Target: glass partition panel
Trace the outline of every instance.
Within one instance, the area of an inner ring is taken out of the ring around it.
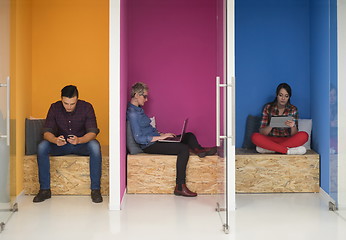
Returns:
[[[10,0],[0,0],[0,233],[3,230],[12,213],[14,212],[10,196],[10,117],[10,80],[9,76],[10,72]]]
[[[216,89],[216,113],[217,125],[216,129],[218,152],[218,181],[219,191],[217,195],[217,205],[216,209],[219,213],[222,221],[223,230],[229,234],[229,219],[230,211],[235,210],[235,153],[234,149],[235,139],[235,105],[234,99],[235,89],[234,66],[234,0],[217,0],[217,66]]]
[[[332,185],[335,187],[333,192],[335,192],[337,196],[337,203],[338,213],[344,218],[346,218],[346,124],[345,126],[346,118],[346,96],[344,93],[346,90],[346,70],[344,67],[346,63],[346,0],[337,0],[337,25],[336,29],[337,33],[337,43],[338,69],[337,84],[335,84],[335,92],[333,89],[331,84],[330,108],[336,113],[331,115],[331,120],[334,121],[332,129],[332,121],[331,124],[331,132],[333,131],[334,136],[331,136],[331,153],[337,160],[337,163],[333,163],[334,169],[332,169],[331,175],[336,183]],[[335,139],[337,140],[335,144]],[[336,161],[334,158],[333,161]],[[335,125],[335,121],[337,121]]]
[[[226,136],[226,106],[226,90],[225,86],[226,66],[226,46],[225,48],[226,40],[226,29],[225,14],[226,0],[216,0],[217,12],[217,63],[216,92],[216,109],[217,107],[216,113],[217,125],[216,129],[217,133],[217,138],[216,140],[218,148],[217,175],[218,190],[217,194],[216,203],[216,211],[219,213],[222,225],[225,232],[228,231],[227,218],[227,212],[226,214],[227,206],[226,195],[227,191],[226,164],[226,154],[227,148],[226,139],[219,137],[222,136]]]
[[[225,149],[227,145],[224,139],[221,139],[219,148],[218,149],[217,178],[218,187],[217,189],[216,210],[219,214],[223,228],[224,232],[228,230],[227,221],[227,216],[226,209],[227,211],[226,198],[226,189],[227,185],[226,180],[226,162],[225,153],[226,149]]]
[[[11,205],[9,187],[9,161],[10,157],[8,139],[8,134],[7,115],[7,83],[3,81],[0,81],[0,141],[0,232],[2,231],[11,213],[10,208],[11,210]]]
[[[338,166],[337,162],[338,148],[338,124],[337,117],[338,119],[337,102],[337,91],[338,93],[337,84],[337,37],[336,33],[337,29],[336,12],[336,0],[332,0],[329,4],[330,4],[329,19],[330,17],[330,29],[329,27],[330,35],[330,54],[330,75],[329,98],[329,108],[330,110],[329,115],[330,123],[329,128],[330,132],[329,141],[329,158],[330,188],[330,195],[337,203],[338,195],[337,197],[338,176],[337,172]]]

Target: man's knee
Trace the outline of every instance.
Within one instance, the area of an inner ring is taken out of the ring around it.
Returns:
[[[40,142],[38,146],[37,151],[38,155],[44,154],[48,154],[50,150],[50,142],[46,141],[48,140],[44,140]]]
[[[191,138],[189,137],[193,136],[195,135],[191,132],[188,132],[186,133],[185,133],[184,137],[187,138]]]
[[[95,154],[100,153],[101,151],[100,143],[96,140],[92,140],[87,143],[88,147],[89,150],[92,155],[92,153]]]

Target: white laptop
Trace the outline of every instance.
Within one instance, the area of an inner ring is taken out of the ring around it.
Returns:
[[[185,119],[183,125],[181,134],[175,137],[172,137],[161,140],[157,140],[160,142],[181,142],[185,133],[187,123],[188,119]]]

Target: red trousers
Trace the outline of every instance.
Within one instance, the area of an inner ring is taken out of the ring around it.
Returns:
[[[265,149],[286,154],[289,147],[290,148],[301,146],[305,144],[308,140],[308,135],[305,131],[300,131],[294,135],[290,137],[279,137],[269,136],[258,133],[254,133],[252,136],[252,141],[255,145]]]

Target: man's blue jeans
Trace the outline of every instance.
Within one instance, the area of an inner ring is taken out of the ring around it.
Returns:
[[[50,189],[50,161],[49,156],[61,156],[71,154],[79,155],[84,156],[90,156],[89,165],[90,169],[91,189],[100,189],[100,183],[102,164],[102,158],[100,145],[98,141],[96,140],[89,141],[88,143],[74,145],[69,143],[63,146],[58,146],[45,140],[43,140],[38,146],[38,153],[37,158],[39,174],[40,189]]]

